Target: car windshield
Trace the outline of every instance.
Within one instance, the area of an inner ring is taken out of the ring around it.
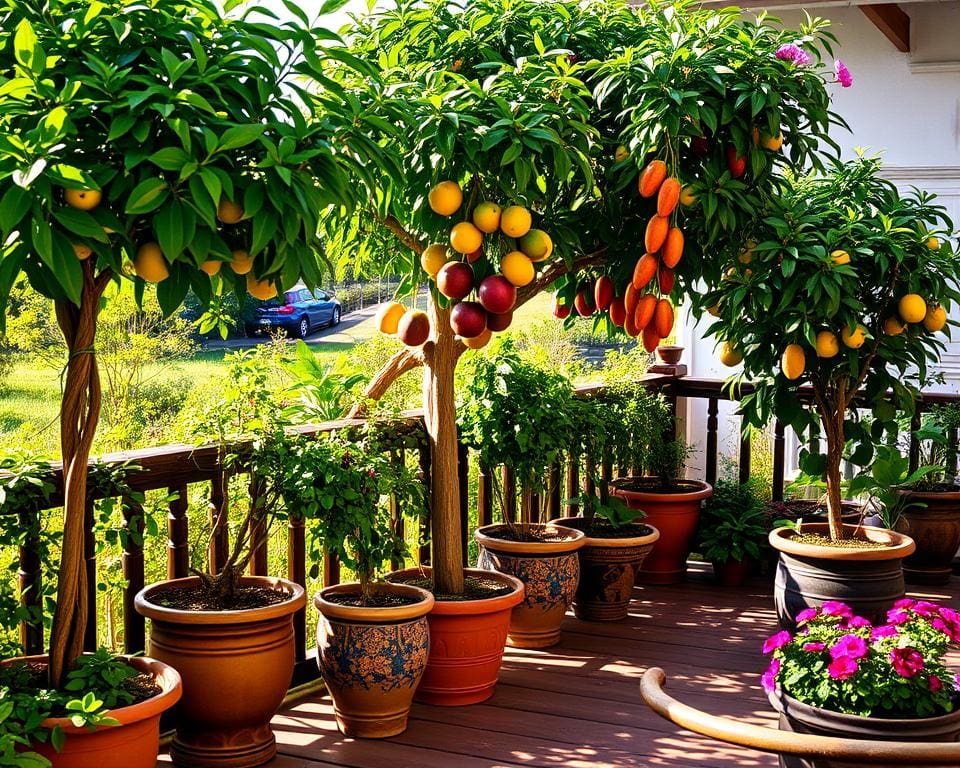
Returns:
[[[278,297],[267,300],[261,304],[261,308],[266,309],[273,309],[290,304],[296,303],[297,299],[296,292],[286,292],[282,297]]]

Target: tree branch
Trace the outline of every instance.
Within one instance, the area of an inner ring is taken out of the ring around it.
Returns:
[[[392,233],[394,234],[401,243],[410,248],[419,255],[422,254],[426,247],[423,243],[412,234],[406,230],[403,226],[393,215],[383,218],[377,217],[380,222]]]
[[[404,348],[393,355],[390,359],[373,377],[365,389],[363,395],[363,400],[356,402],[347,415],[351,418],[363,416],[366,410],[367,401],[372,400],[376,401],[382,398],[393,382],[405,373],[425,364],[424,350],[417,348]]]
[[[593,252],[576,257],[569,265],[563,258],[558,258],[548,263],[547,267],[539,274],[535,280],[518,291],[515,309],[521,306],[543,290],[561,276],[573,272],[578,272],[600,261],[606,256],[607,250],[605,246]]]

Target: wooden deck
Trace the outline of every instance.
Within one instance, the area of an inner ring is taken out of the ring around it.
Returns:
[[[777,766],[776,757],[731,747],[679,730],[647,709],[639,697],[639,678],[649,665],[665,668],[671,693],[686,703],[717,714],[775,727],[775,719],[758,683],[766,662],[759,652],[764,638],[777,630],[772,605],[772,580],[756,580],[743,589],[731,590],[715,586],[708,577],[709,566],[694,565],[686,585],[637,588],[629,618],[618,624],[583,623],[569,615],[560,645],[545,651],[507,650],[495,697],[482,704],[463,708],[443,708],[414,704],[407,732],[382,741],[346,739],[337,731],[329,698],[319,694],[286,709],[273,721],[281,754],[268,768],[513,768],[517,766],[541,766],[545,768],[609,768],[631,766],[670,768],[717,768]],[[956,579],[952,585],[922,595],[958,607]],[[170,766],[163,757],[158,766]]]

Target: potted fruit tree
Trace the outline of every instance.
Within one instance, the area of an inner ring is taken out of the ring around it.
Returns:
[[[958,262],[946,236],[952,228],[942,209],[921,192],[903,194],[881,177],[879,161],[861,158],[847,164],[836,163],[827,173],[785,178],[783,193],[752,232],[749,263],[734,261],[725,279],[702,300],[719,315],[708,331],[743,356],[743,377],[753,382],[756,389],[741,399],[746,420],[758,426],[774,416],[800,434],[824,439],[825,452],[805,451],[800,465],[805,472],[825,479],[829,523],[773,530],[769,540],[781,553],[776,592],[780,620],[789,627],[797,611],[830,597],[850,601],[858,612],[879,617],[904,592],[901,559],[913,551],[912,540],[895,532],[843,525],[841,518],[841,462],[846,454],[853,463],[866,466],[873,457],[874,441],[896,422],[897,410],[909,416],[915,407],[919,383],[944,348],[945,308],[958,298]],[[869,429],[860,417],[860,409],[873,411]]]

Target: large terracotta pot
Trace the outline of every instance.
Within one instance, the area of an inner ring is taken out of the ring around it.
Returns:
[[[718,583],[724,587],[734,588],[742,586],[750,572],[752,564],[750,557],[744,557],[743,559],[737,560],[729,559],[723,562],[715,561],[712,564],[715,577]]]
[[[779,727],[782,731],[848,738],[859,738],[884,741],[953,742],[960,740],[960,710],[939,717],[923,718],[870,718],[834,712],[805,704],[796,700],[780,691],[776,691],[767,695],[775,710],[780,713]],[[792,756],[780,757],[780,768],[880,768],[892,763],[851,762]],[[925,764],[916,764],[911,761],[910,768],[925,768]]]
[[[497,571],[517,577],[525,586],[524,600],[512,609],[508,639],[509,645],[522,648],[548,648],[559,642],[561,622],[574,599],[580,572],[577,552],[583,545],[585,538],[582,532],[560,526],[533,524],[528,525],[529,530],[556,531],[556,538],[544,541],[525,542],[499,538],[509,526],[497,524],[482,527],[475,532],[475,538],[480,546],[478,568]]]
[[[622,620],[627,617],[636,575],[645,559],[653,548],[660,534],[654,526],[644,524],[650,531],[645,535],[626,537],[605,537],[592,531],[586,536],[584,545],[578,552],[580,567],[580,578],[573,606],[575,614],[580,620],[609,622]],[[589,523],[583,517],[558,519],[554,523],[586,532]]]
[[[871,549],[842,548],[804,543],[793,539],[793,530],[789,528],[774,529],[769,535],[769,543],[781,553],[775,581],[774,596],[780,626],[792,632],[796,627],[795,616],[805,608],[818,607],[830,600],[840,601],[849,605],[857,615],[861,615],[876,623],[882,623],[891,605],[904,595],[905,588],[901,564],[904,557],[913,552],[914,544],[910,537],[881,528],[845,526],[851,535],[855,533],[882,546]],[[825,523],[804,523],[801,531],[828,534],[829,526]]]
[[[335,594],[359,594],[359,584],[344,584],[328,587],[315,596],[314,603],[321,616],[317,629],[318,661],[322,677],[333,700],[337,723],[343,733],[350,737],[383,738],[396,735],[405,731],[414,693],[426,667],[430,645],[429,631],[426,616],[434,604],[434,596],[425,590],[408,585],[385,583],[376,586],[377,592],[417,600],[411,604],[386,607],[364,607],[340,604],[329,600]]]
[[[651,479],[639,478],[623,478],[613,481],[613,493],[622,498],[631,509],[641,510],[646,513],[643,522],[651,525],[659,531],[660,537],[650,554],[646,558],[637,576],[637,582],[645,584],[671,584],[683,581],[686,575],[686,562],[691,550],[699,521],[702,502],[713,494],[712,486],[704,482],[687,480],[679,481],[677,490],[669,493],[643,489],[642,485],[656,482]]]
[[[523,600],[524,584],[513,576],[488,570],[466,569],[464,575],[496,580],[512,588],[507,595],[483,599],[437,600],[427,617],[430,633],[430,650],[428,662],[414,699],[422,703],[441,706],[463,706],[485,701],[493,695],[499,675],[512,609]],[[429,566],[398,571],[388,575],[387,580],[401,583],[408,579],[430,578],[432,572]]]
[[[41,725],[51,730],[59,725],[65,736],[62,752],[57,753],[50,743],[32,745],[31,749],[51,761],[56,768],[155,768],[159,751],[160,723],[161,714],[173,706],[180,698],[182,690],[181,677],[174,668],[155,659],[144,657],[131,657],[127,662],[140,672],[153,675],[163,692],[143,702],[109,711],[109,716],[119,721],[119,725],[102,726],[92,730],[74,726],[67,717],[47,718]],[[46,663],[47,655],[10,660]]]
[[[276,754],[276,743],[270,724],[289,687],[294,666],[293,614],[306,604],[303,587],[282,579],[246,576],[241,583],[280,590],[289,596],[284,602],[262,608],[227,611],[190,611],[164,607],[156,602],[165,588],[197,585],[197,577],[161,582],[147,587],[134,598],[137,611],[152,620],[148,649],[150,654],[176,668],[183,678],[183,696],[177,711],[177,729],[170,751],[173,764],[185,768],[248,768],[266,763]]]
[[[926,506],[909,506],[902,515],[905,523],[903,530],[916,542],[916,551],[902,562],[906,583],[925,585],[947,585],[953,572],[951,563],[960,545],[960,490],[952,491],[903,491],[907,504],[918,503]]]

